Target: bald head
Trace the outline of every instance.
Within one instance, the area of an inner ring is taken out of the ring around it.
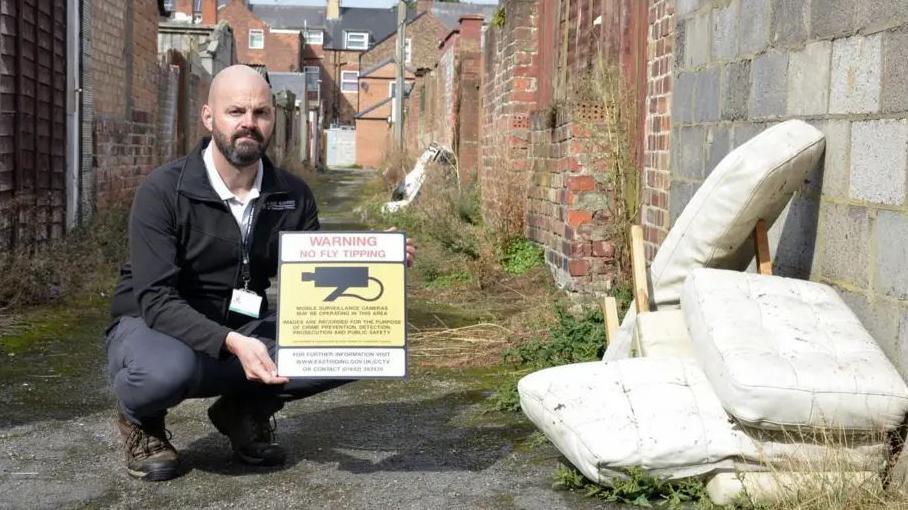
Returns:
[[[238,168],[256,166],[270,141],[274,120],[274,112],[270,87],[261,75],[250,67],[243,65],[235,65],[224,69],[215,76],[210,86],[207,104],[202,108],[202,121],[206,128],[211,132],[215,147],[226,161]]]
[[[253,93],[264,94],[270,98],[270,87],[263,77],[251,67],[244,65],[233,65],[222,70],[215,75],[210,86],[208,97],[208,104],[212,105],[225,98],[230,98],[240,93]]]

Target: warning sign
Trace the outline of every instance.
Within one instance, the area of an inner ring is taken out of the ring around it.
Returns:
[[[283,232],[280,241],[280,252],[277,341],[278,345],[277,362],[279,375],[290,377],[405,377],[406,370],[405,235],[398,232],[341,233],[335,232]]]

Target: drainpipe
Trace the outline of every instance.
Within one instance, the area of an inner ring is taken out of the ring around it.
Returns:
[[[81,178],[80,167],[81,153],[80,149],[81,97],[81,61],[80,57],[81,47],[81,0],[67,0],[67,53],[66,138],[65,160],[66,170],[66,230],[70,231],[81,223],[80,206]]]

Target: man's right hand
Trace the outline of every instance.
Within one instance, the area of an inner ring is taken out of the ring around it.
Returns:
[[[228,351],[235,355],[240,361],[248,380],[261,382],[267,384],[286,384],[290,379],[277,376],[277,368],[270,356],[267,348],[261,341],[255,338],[246,336],[236,332],[231,332],[226,336],[225,345]]]

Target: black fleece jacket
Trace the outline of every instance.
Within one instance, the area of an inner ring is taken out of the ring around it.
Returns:
[[[205,138],[189,155],[156,169],[143,181],[135,195],[129,222],[128,260],[122,268],[112,303],[114,323],[122,316],[141,317],[152,328],[182,341],[195,350],[216,358],[221,356],[226,335],[253,319],[227,310],[233,289],[241,288],[242,238],[239,227],[227,204],[218,197],[208,179],[201,153],[211,139]],[[302,179],[274,166],[267,158],[263,158],[263,174],[260,197],[255,201],[250,251],[251,280],[248,288],[264,298],[266,289],[277,268],[279,231],[319,230],[318,212],[312,192]],[[267,310],[267,300],[263,299],[261,314]]]

